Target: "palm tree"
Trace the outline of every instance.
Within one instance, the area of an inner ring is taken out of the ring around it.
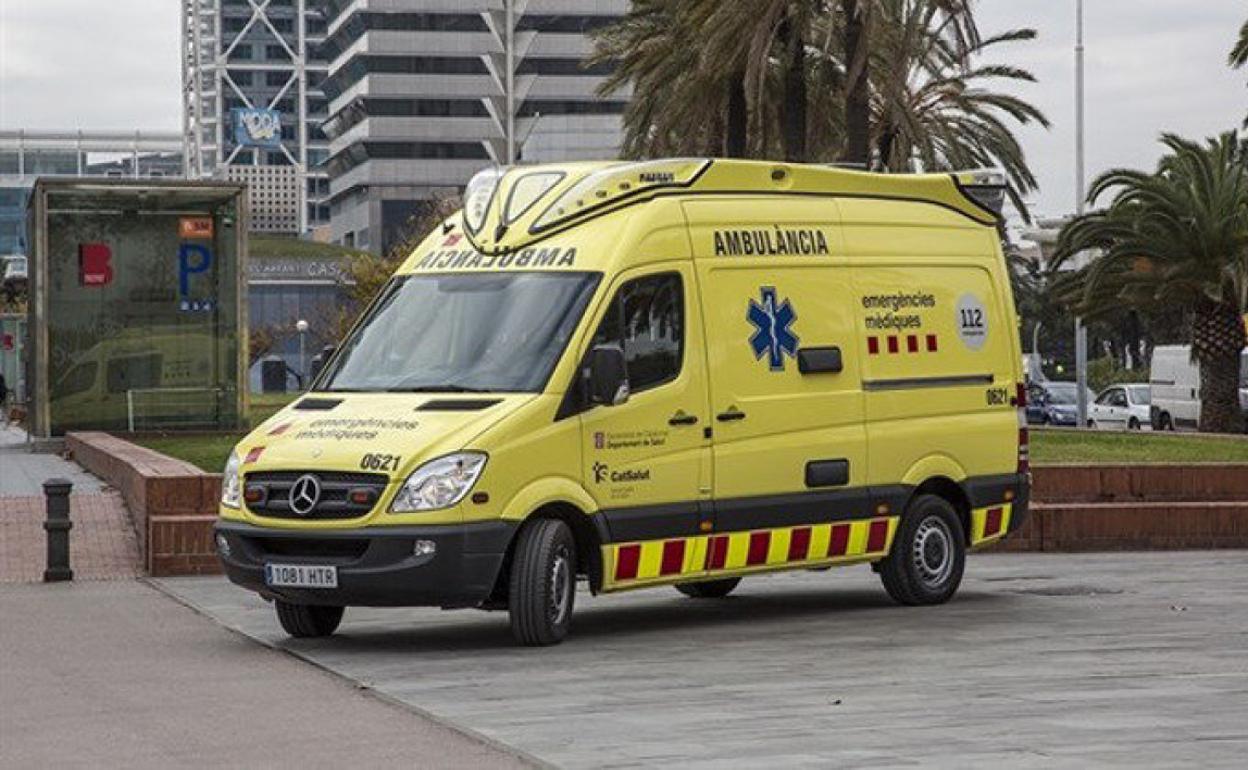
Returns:
[[[1230,66],[1237,68],[1242,66],[1248,62],[1248,20],[1246,20],[1239,32],[1238,40],[1231,52],[1228,59]]]
[[[1193,356],[1201,367],[1201,431],[1240,432],[1244,424],[1238,401],[1240,354],[1247,341],[1241,314],[1248,303],[1248,145],[1233,131],[1199,144],[1168,134],[1161,138],[1169,151],[1154,174],[1118,168],[1102,174],[1091,186],[1089,202],[1111,193],[1114,198],[1107,208],[1076,218],[1064,228],[1058,243],[1058,257],[1064,259],[1089,249],[1101,254],[1072,279],[1073,296],[1084,314],[1105,314],[1126,305],[1147,309],[1159,306],[1180,306],[1188,310]]]
[[[1232,68],[1237,68],[1241,67],[1248,62],[1248,20],[1246,20],[1239,32],[1239,36],[1236,44],[1230,53],[1228,58],[1228,62]],[[1244,125],[1248,128],[1248,118],[1245,118]]]
[[[871,135],[871,86],[872,53],[875,49],[874,36],[888,31],[889,22],[886,18],[891,3],[886,0],[840,0],[840,22],[842,26],[845,79],[844,104],[846,139],[842,160],[866,166],[870,163]],[[974,19],[971,0],[933,0],[929,5],[943,17],[937,27],[929,27],[928,31],[938,36],[947,35],[949,41],[955,45],[964,61],[980,38]]]
[[[1020,29],[978,40],[964,50],[956,35],[942,34],[941,29],[950,23],[940,21],[941,4],[932,0],[883,0],[878,12],[883,22],[871,57],[873,87],[871,140],[880,166],[893,171],[907,171],[916,160],[926,170],[1001,166],[1009,180],[1008,192],[1020,212],[1027,218],[1022,196],[1038,186],[1009,123],[1050,125],[1040,109],[1015,96],[992,89],[996,83],[1035,82],[1032,73],[1012,66],[979,63],[1000,45],[1035,39],[1035,30]]]
[[[744,105],[728,109],[731,74],[704,70],[700,65],[700,48],[692,44],[702,9],[685,0],[636,0],[623,20],[596,32],[596,52],[587,64],[610,61],[617,66],[599,89],[605,95],[631,84],[634,93],[624,116],[623,154],[632,157],[691,154],[742,154],[735,144],[744,144]],[[729,146],[725,146],[726,135],[739,136]],[[742,125],[726,126],[725,110],[730,123],[733,119]]]

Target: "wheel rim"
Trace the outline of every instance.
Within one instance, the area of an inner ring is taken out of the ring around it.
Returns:
[[[548,615],[551,623],[557,625],[563,623],[570,611],[574,586],[571,571],[569,552],[566,546],[560,545],[555,551],[550,570],[550,598],[548,610]]]
[[[914,565],[922,583],[929,588],[937,588],[947,581],[953,567],[953,541],[952,534],[944,521],[935,516],[929,516],[918,525],[913,542],[912,555]]]

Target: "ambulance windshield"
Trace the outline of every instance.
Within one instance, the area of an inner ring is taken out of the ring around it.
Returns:
[[[345,344],[316,390],[380,392],[537,392],[543,389],[579,320],[599,279],[599,274],[576,272],[514,272],[402,276],[393,280]]]

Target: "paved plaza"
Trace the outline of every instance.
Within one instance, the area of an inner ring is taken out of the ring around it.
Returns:
[[[951,767],[1081,767],[1093,765],[1241,767],[1248,750],[1248,551],[1067,555],[1007,554],[972,556],[961,594],[947,606],[909,609],[892,605],[867,567],[747,579],[735,595],[724,601],[694,601],[667,589],[594,599],[582,593],[569,642],[555,648],[526,649],[513,646],[504,613],[350,609],[338,637],[294,642],[281,633],[269,605],[215,577],[159,580],[161,587],[219,622],[380,693],[561,767],[844,767],[917,765]]]

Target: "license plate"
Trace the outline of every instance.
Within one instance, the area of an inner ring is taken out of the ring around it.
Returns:
[[[338,588],[337,568],[333,566],[265,564],[265,581],[268,586],[279,587],[322,588]]]

